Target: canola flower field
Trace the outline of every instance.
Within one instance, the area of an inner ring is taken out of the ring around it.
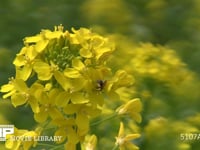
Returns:
[[[43,149],[54,150],[132,150],[198,150],[200,146],[200,78],[199,62],[200,52],[200,24],[199,20],[200,10],[199,0],[174,1],[156,0],[145,1],[141,0],[68,0],[52,1],[15,0],[11,1],[2,1],[0,6],[2,23],[0,25],[0,111],[0,150],[39,150]]]

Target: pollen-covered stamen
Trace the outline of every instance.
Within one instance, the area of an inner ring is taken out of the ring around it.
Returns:
[[[119,146],[122,145],[124,145],[125,141],[124,137],[116,137],[116,143],[115,144]]]
[[[49,104],[45,104],[44,107],[44,111],[47,112],[51,107],[51,105]]]
[[[63,31],[64,29],[64,28],[61,23],[59,26],[54,26],[54,31]]]
[[[14,77],[9,77],[8,80],[9,80],[9,84],[13,84],[14,80]]]
[[[33,63],[33,59],[32,61],[27,55],[24,55],[25,64],[29,64],[29,65]]]
[[[30,96],[31,95],[25,92],[20,93],[22,94],[26,101],[28,101]]]
[[[55,73],[53,72],[59,70],[59,67],[58,66],[53,64],[54,63],[51,63],[50,70],[51,73]]]

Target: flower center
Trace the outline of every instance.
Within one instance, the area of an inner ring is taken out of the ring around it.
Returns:
[[[61,37],[57,39],[53,39],[51,40],[46,48],[45,52],[45,56],[44,57],[48,63],[52,62],[59,67],[59,70],[62,71],[66,68],[71,67],[72,64],[71,63],[73,58],[79,56],[79,49],[80,49],[78,45],[74,45],[70,44],[69,39],[68,40],[66,36],[61,36]]]

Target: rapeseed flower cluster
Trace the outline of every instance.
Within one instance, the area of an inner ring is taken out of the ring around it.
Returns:
[[[149,78],[153,79],[168,85],[169,87],[173,88],[177,85],[182,83],[183,79],[185,81],[191,81],[195,76],[193,72],[188,69],[186,63],[184,63],[174,50],[170,48],[160,45],[154,45],[151,43],[141,43],[139,44],[126,38],[122,36],[112,36],[115,41],[117,42],[116,48],[119,50],[114,52],[115,54],[109,62],[114,69],[121,68],[125,70],[129,73],[134,75],[137,80],[136,79],[136,83],[140,79]],[[121,58],[122,54],[126,59]],[[142,82],[144,81],[139,81]]]
[[[10,97],[13,106],[16,107],[22,105],[26,105],[30,106],[34,114],[34,118],[38,123],[40,125],[45,123],[50,125],[55,127],[54,136],[62,136],[62,140],[56,143],[59,144],[63,143],[65,149],[75,150],[80,143],[86,145],[84,149],[91,150],[95,149],[97,139],[95,135],[93,135],[84,142],[84,137],[90,132],[90,121],[94,118],[100,115],[107,101],[115,99],[113,102],[118,101],[118,107],[116,115],[120,116],[127,113],[129,115],[138,122],[141,122],[141,117],[139,113],[141,112],[141,103],[139,99],[135,99],[125,104],[120,99],[120,93],[116,90],[133,85],[133,77],[123,70],[117,70],[113,72],[106,62],[115,49],[114,44],[109,39],[92,32],[91,30],[85,28],[81,28],[78,30],[72,29],[72,33],[64,30],[62,25],[56,26],[54,31],[48,30],[42,30],[38,35],[24,38],[24,46],[17,55],[13,63],[16,69],[16,76],[11,78],[8,84],[1,86],[1,92],[6,93],[2,96],[5,99]],[[32,146],[36,146],[37,143],[31,142],[27,145],[23,141],[19,143],[11,143],[9,140],[5,142],[8,149],[20,149],[21,146],[27,149]],[[23,134],[36,134],[35,131],[23,131]],[[117,144],[121,147],[126,144]]]
[[[127,70],[129,70],[136,73],[137,74],[142,77],[150,77],[159,81],[164,82],[170,85],[174,85],[179,84],[184,80],[190,80],[193,78],[193,74],[187,68],[185,63],[183,63],[176,53],[171,49],[166,47],[160,46],[154,46],[153,44],[149,43],[144,43],[137,47],[133,50],[134,59],[131,59],[130,63],[133,69],[132,69],[128,66],[126,66]]]
[[[198,99],[199,95],[196,89],[199,87],[199,80],[195,73],[189,69],[186,63],[182,61],[176,52],[172,49],[168,47],[160,45],[156,45],[149,43],[138,43],[123,36],[119,35],[114,35],[113,37],[116,42],[116,48],[117,50],[109,61],[109,63],[113,68],[115,70],[122,68],[135,77],[135,85],[131,91],[130,88],[122,88],[117,91],[125,102],[130,99],[132,100],[117,109],[118,114],[128,114],[132,116],[135,115],[125,107],[129,106],[130,107],[132,103],[136,103],[138,100],[131,97],[142,97],[144,110],[142,118],[144,127],[139,126],[139,133],[142,133],[140,149],[161,149],[165,147],[172,149],[188,150],[193,148],[197,141],[181,141],[180,138],[181,133],[199,133],[199,117],[198,108],[194,107],[198,105]],[[130,122],[130,127],[135,129],[135,124]],[[140,116],[135,116],[139,122],[140,120]],[[133,104],[133,108],[137,105]],[[136,110],[138,109],[132,108]]]
[[[120,126],[120,127],[118,135],[116,138],[116,143],[114,143],[120,147],[120,150],[130,149],[133,150],[137,150],[140,149],[136,146],[131,142],[129,142],[133,139],[137,139],[136,138],[140,137],[140,134],[131,134],[125,135],[124,130],[124,125],[121,121]]]
[[[190,141],[185,140],[185,141],[181,139],[181,134],[186,133],[198,133],[199,131],[199,129],[195,126],[185,121],[178,120],[180,121],[170,119],[163,117],[157,117],[159,118],[151,119],[149,122],[145,127],[144,130],[145,131],[148,144],[148,148],[153,149],[158,149],[162,148],[166,146],[171,149],[184,150],[188,150],[192,149],[191,144],[192,142],[196,142],[194,141]],[[152,135],[155,138],[153,139],[152,140]],[[157,142],[158,140],[159,142],[159,143]]]

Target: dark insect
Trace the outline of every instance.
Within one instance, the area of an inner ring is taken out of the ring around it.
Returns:
[[[96,86],[96,90],[98,91],[102,91],[105,86],[107,81],[105,80],[97,80],[96,83],[97,83]]]

